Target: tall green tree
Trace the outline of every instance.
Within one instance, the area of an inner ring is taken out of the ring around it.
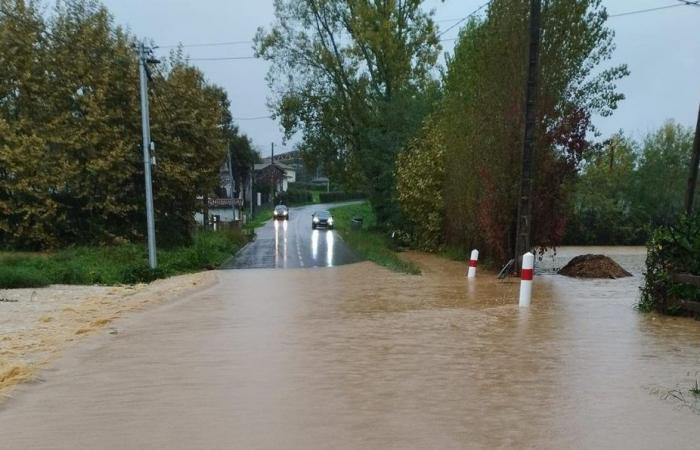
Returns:
[[[493,0],[484,19],[472,19],[461,31],[453,55],[448,61],[444,85],[444,98],[435,123],[445,140],[444,200],[450,211],[445,218],[445,243],[458,247],[477,247],[495,261],[507,261],[513,253],[524,122],[524,108],[528,37],[528,0]],[[599,0],[550,0],[542,12],[542,46],[538,97],[533,204],[533,241],[539,245],[555,245],[564,234],[570,188],[583,154],[590,147],[589,136],[594,130],[590,119],[594,114],[609,115],[623,96],[615,91],[615,81],[628,74],[625,65],[600,70],[600,64],[611,56],[613,49],[613,33],[605,25],[607,14]]]
[[[431,75],[439,48],[435,25],[430,15],[421,8],[422,0],[388,0],[375,2],[364,0],[275,0],[276,21],[269,31],[259,29],[256,38],[256,51],[259,56],[272,62],[268,78],[273,91],[271,106],[279,117],[288,137],[298,131],[303,133],[300,147],[308,159],[321,165],[337,179],[365,188],[381,222],[390,220],[395,213],[393,195],[395,158],[399,150],[416,131],[432,105],[434,85]]]
[[[50,193],[56,182],[56,167],[51,163],[44,136],[45,123],[50,113],[44,100],[49,88],[47,69],[46,26],[38,2],[18,0],[0,0],[0,244],[8,242],[21,245],[25,242],[52,245],[55,241],[49,228],[60,218],[61,213]]]
[[[96,0],[61,0],[52,10],[32,0],[0,0],[0,245],[18,248],[48,248],[74,244],[114,243],[125,240],[141,241],[145,232],[144,185],[139,98],[138,62],[134,49],[136,38],[116,25],[109,11]],[[228,139],[239,137],[231,118],[228,96],[221,88],[206,81],[202,72],[188,63],[180,50],[165,64],[153,67],[150,83],[152,137],[157,149],[153,180],[159,244],[181,243],[189,240],[198,206],[196,195],[211,193],[219,183],[219,169],[225,158]]]

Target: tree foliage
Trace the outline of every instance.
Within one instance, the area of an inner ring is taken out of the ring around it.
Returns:
[[[275,0],[276,21],[269,31],[260,29],[256,37],[257,54],[273,63],[268,78],[274,93],[270,103],[289,137],[298,130],[304,132],[300,146],[308,161],[322,166],[335,178],[366,190],[381,223],[392,219],[396,212],[393,200],[394,171],[396,154],[420,126],[422,120],[431,109],[435,92],[431,73],[436,61],[439,45],[431,15],[421,8],[422,0],[389,0],[372,2],[365,0]]]
[[[565,242],[575,244],[641,244],[647,241],[652,230],[660,226],[672,225],[678,216],[682,212],[693,139],[691,130],[669,121],[657,130],[650,133],[639,143],[620,134],[612,137],[600,149],[588,153],[581,173],[576,182]]]
[[[124,240],[141,240],[145,230],[143,161],[142,157],[137,57],[132,46],[137,42],[133,36],[115,24],[107,9],[95,0],[70,0],[58,2],[52,10],[47,10],[42,3],[26,0],[0,0],[0,247],[43,248],[82,243],[107,243]],[[151,125],[157,162],[153,176],[159,243],[177,243],[188,239],[196,207],[196,195],[209,193],[218,183],[218,170],[225,156],[225,137],[237,134],[231,122],[226,95],[222,89],[207,82],[200,70],[189,65],[180,52],[174,52],[165,67],[154,72],[151,81]]]
[[[479,247],[484,255],[496,261],[506,261],[513,253],[524,123],[525,82],[527,59],[528,0],[493,0],[484,19],[473,19],[461,30],[453,55],[448,61],[440,110],[434,125],[443,137],[445,170],[443,189],[444,203],[451,211],[445,215],[444,243],[461,248]],[[614,82],[628,72],[625,65],[602,70],[599,65],[609,58],[613,49],[612,32],[604,25],[607,15],[599,0],[551,0],[542,12],[542,40],[535,140],[533,203],[533,241],[539,245],[551,245],[560,241],[565,229],[568,198],[571,182],[578,169],[583,154],[591,145],[587,137],[594,130],[590,120],[593,114],[609,115],[622,97],[615,90]]]

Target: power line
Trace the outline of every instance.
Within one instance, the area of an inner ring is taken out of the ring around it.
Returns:
[[[610,18],[621,17],[625,16],[645,13],[673,8],[687,6],[691,6],[693,3],[678,3],[654,8],[643,9],[641,10],[635,10],[616,14],[612,14],[608,16]]]
[[[270,119],[274,118],[270,115],[265,115],[267,116],[244,117],[234,117],[233,120],[242,121],[261,120],[266,119]]]
[[[674,8],[686,6],[693,6],[700,7],[700,0],[677,0],[679,3],[652,8],[630,11],[608,15],[608,18],[613,18],[639,14]],[[253,44],[254,42],[250,40],[241,40],[237,41],[230,41],[203,43],[168,45],[159,46],[158,48],[196,48]],[[440,32],[437,36],[440,37],[461,24],[471,17],[475,15],[491,3],[491,0],[489,0],[467,15],[461,18],[436,20],[436,22],[457,22]],[[234,56],[232,57],[208,57],[186,58],[190,61],[221,61],[258,59],[254,56]],[[457,40],[459,38],[446,38],[438,40],[441,42],[449,42]],[[253,118],[254,121],[259,118]]]
[[[473,11],[466,16],[457,21],[456,23],[444,30],[438,34],[438,37],[440,37],[452,29],[456,27],[471,17],[476,14],[491,3],[491,0],[489,0],[489,1],[483,4]]]
[[[182,47],[182,48],[205,47],[224,46],[228,46],[249,44],[253,44],[253,41],[249,40],[242,40],[240,41],[214,42],[208,43],[183,44],[182,43],[175,45],[168,45],[158,46],[161,48],[178,48]]]
[[[253,56],[236,56],[234,57],[224,57],[202,58],[187,58],[187,60],[192,61],[213,61],[234,60],[241,60],[254,59],[258,59],[257,57]]]

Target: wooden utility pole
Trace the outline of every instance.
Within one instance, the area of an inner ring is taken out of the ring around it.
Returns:
[[[532,172],[534,145],[534,136],[536,125],[536,102],[538,87],[540,41],[541,40],[540,21],[541,4],[540,0],[531,0],[530,5],[528,70],[526,92],[525,119],[525,131],[522,158],[522,167],[517,222],[515,253],[514,258],[515,263],[513,267],[515,272],[519,272],[522,255],[531,250],[531,241],[532,181],[533,176]]]
[[[699,109],[693,147],[693,151],[691,159],[687,189],[686,194],[685,208],[688,215],[692,214],[693,211],[694,197],[697,185],[698,169],[700,162],[700,107]]]

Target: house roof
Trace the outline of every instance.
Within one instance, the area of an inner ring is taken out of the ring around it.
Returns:
[[[282,169],[282,170],[289,171],[294,171],[296,170],[292,167],[283,163],[275,162],[274,165],[275,166]],[[257,164],[254,165],[254,169],[257,171],[264,169],[270,165],[269,161],[265,163]]]

